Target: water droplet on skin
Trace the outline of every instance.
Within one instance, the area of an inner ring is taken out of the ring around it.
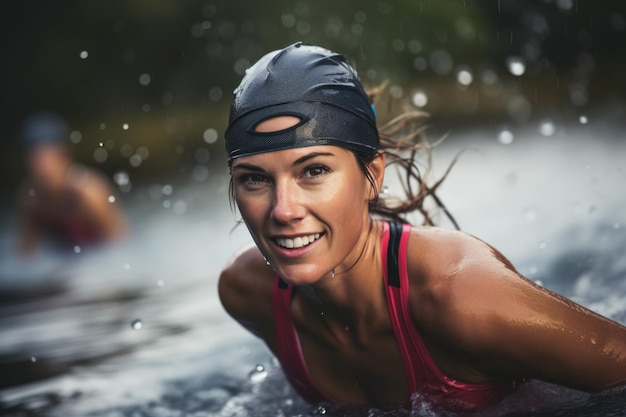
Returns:
[[[267,377],[268,373],[264,366],[259,364],[248,374],[248,378],[251,382],[256,383],[263,381],[266,377]]]
[[[136,319],[131,322],[131,328],[134,330],[139,330],[142,328],[143,324],[141,320],[142,319]]]

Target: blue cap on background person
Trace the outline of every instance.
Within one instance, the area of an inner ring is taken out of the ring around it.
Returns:
[[[25,149],[32,149],[41,145],[57,145],[64,146],[70,134],[70,128],[66,121],[56,113],[48,111],[42,111],[29,115],[24,121],[20,133],[20,142]]]

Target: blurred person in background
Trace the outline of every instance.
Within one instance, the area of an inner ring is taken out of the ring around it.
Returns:
[[[66,143],[70,134],[69,126],[63,118],[53,112],[38,112],[27,117],[22,126],[20,137],[24,151],[27,176],[18,193],[18,203],[20,211],[20,217],[18,250],[22,254],[31,254],[42,240],[47,239],[56,245],[85,246],[114,241],[123,237],[126,233],[126,219],[115,199],[113,188],[104,176],[97,172],[73,161]]]

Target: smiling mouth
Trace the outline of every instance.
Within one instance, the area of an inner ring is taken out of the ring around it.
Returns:
[[[320,233],[316,233],[311,235],[298,237],[293,239],[287,238],[277,238],[276,243],[283,248],[294,249],[300,248],[308,245],[312,243],[316,240],[320,238]]]

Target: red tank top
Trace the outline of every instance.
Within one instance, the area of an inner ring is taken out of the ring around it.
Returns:
[[[408,288],[408,277],[406,259],[407,245],[411,226],[385,222],[381,242],[381,252],[389,314],[405,367],[409,392],[422,394],[435,405],[454,411],[471,411],[494,405],[517,388],[519,381],[508,380],[489,383],[467,383],[455,380],[445,375],[434,362],[412,322],[409,311]],[[276,275],[273,293],[274,313],[278,343],[277,352],[278,359],[287,378],[295,389],[306,399],[312,403],[323,402],[338,403],[320,392],[313,383],[304,360],[297,333],[290,316],[290,303],[292,288]],[[411,404],[409,397],[405,403]]]

